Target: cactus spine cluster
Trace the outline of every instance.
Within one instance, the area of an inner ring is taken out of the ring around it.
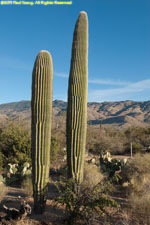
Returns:
[[[35,62],[32,75],[32,99],[31,103],[32,117],[31,127],[32,133],[32,161],[33,185],[34,205],[34,209],[36,213],[41,213],[44,211],[45,207],[47,192],[47,185],[49,178],[50,153],[51,131],[52,104],[52,91],[53,71],[53,67],[52,60],[51,56],[48,51],[41,51],[37,56]]]
[[[80,12],[79,16],[76,23],[73,38],[71,63],[69,79],[68,94],[67,120],[67,155],[68,173],[68,177],[75,179],[76,182],[80,184],[83,180],[84,155],[85,155],[86,134],[87,124],[87,103],[88,81],[88,18],[86,12]]]

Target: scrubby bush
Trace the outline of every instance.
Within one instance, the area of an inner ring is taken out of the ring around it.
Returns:
[[[150,217],[149,213],[150,209],[150,174],[144,174],[141,176],[132,176],[128,189],[129,199],[129,205],[131,209],[131,213],[133,219],[134,217],[134,222],[138,224],[150,224]]]
[[[144,149],[143,145],[142,145],[139,143],[132,142],[132,153],[134,154],[139,153],[142,152],[140,153],[144,152]],[[126,154],[130,154],[131,150],[131,143],[126,143],[125,146],[125,152]]]
[[[132,141],[133,145],[133,153],[138,153],[136,152],[142,151],[149,146],[150,146],[150,128],[132,127],[130,127],[124,130],[117,130],[113,128],[105,128],[99,129],[92,126],[88,126],[87,137],[87,150],[92,153],[97,155],[102,153],[103,152],[107,151],[112,152],[110,153],[114,155],[117,154],[129,154],[130,152],[130,144]]]
[[[132,224],[145,225],[146,223],[146,225],[150,224],[150,214],[149,216],[150,208],[150,193],[147,193],[140,196],[132,193],[130,196],[129,200],[130,208],[130,212],[132,220]]]
[[[2,166],[4,161],[5,166],[9,163],[14,164],[12,163],[16,163],[23,164],[24,162],[28,162],[31,163],[31,134],[30,129],[24,128],[23,123],[19,124],[15,122],[10,122],[12,123],[8,123],[5,127],[1,127],[0,130],[0,166]],[[51,162],[55,160],[60,149],[61,142],[59,136],[59,134],[55,131],[51,138],[51,150],[50,154]]]
[[[26,129],[22,126],[18,125],[15,123],[8,123],[7,127],[3,128],[0,133],[0,152],[3,154],[4,160],[5,165],[9,163],[22,163],[28,161],[26,162],[31,162],[31,136],[29,130]]]
[[[135,127],[130,127],[124,131],[124,134],[126,138],[126,142],[125,144],[127,148],[125,149],[129,151],[130,147],[130,143],[132,142],[134,144],[132,144],[134,154],[135,153],[137,153],[143,150],[149,146],[150,146],[150,135],[149,130],[150,130],[149,128]]]
[[[120,132],[113,129],[102,129],[104,130],[94,129],[91,125],[88,129],[87,136],[87,148],[89,152],[97,155],[107,151],[111,152],[113,154],[119,154],[123,153],[125,149],[124,145],[125,141],[125,136]]]
[[[134,224],[150,224],[150,218],[149,214],[150,208],[150,172],[149,174],[150,168],[150,154],[148,153],[146,154],[136,154],[134,158],[128,162],[121,175],[123,179],[123,185],[124,187],[128,196],[131,216],[134,222]],[[128,185],[124,185],[125,183]]]
[[[7,191],[7,187],[6,186],[3,182],[0,181],[0,204]]]
[[[62,149],[66,147],[66,126],[61,127],[63,126],[59,126],[57,127],[52,129],[52,137],[56,138],[59,143],[60,147],[60,149]],[[61,118],[62,121],[65,122],[64,118]]]
[[[130,164],[133,168],[135,173],[140,174],[138,175],[148,174],[150,170],[150,154],[148,153],[146,154],[136,154],[134,158],[134,160],[132,160]]]
[[[0,152],[0,171],[2,169],[3,165],[3,155],[1,151]]]
[[[122,183],[128,183],[127,187],[130,194],[133,191],[137,192],[136,191],[136,186],[138,191],[139,187],[142,188],[142,183],[144,182],[145,178],[144,178],[145,176],[149,177],[150,165],[150,153],[142,154],[139,153],[135,155],[134,158],[131,159],[127,161],[126,166],[122,168],[121,174],[120,174],[122,178]],[[138,184],[139,182],[139,186]]]
[[[77,224],[90,224],[94,221],[98,222],[101,218],[101,216],[105,214],[109,214],[109,211],[106,210],[106,207],[115,207],[119,205],[113,200],[109,197],[110,187],[110,183],[105,181],[102,181],[92,188],[85,187],[84,185],[79,187],[77,183],[75,184],[73,180],[66,180],[64,179],[58,183],[57,186],[58,190],[60,194],[55,200],[59,203],[63,204],[65,207],[67,215],[66,223],[69,225],[72,224],[72,225]]]
[[[33,191],[32,178],[33,177],[29,176],[27,177],[23,180],[21,185],[25,192],[28,197],[32,197],[33,195]]]
[[[130,180],[134,177],[141,177],[145,174],[149,174],[150,168],[150,155],[149,153],[143,154],[138,153],[138,154],[135,155],[133,159],[130,159],[126,165],[126,166],[122,171],[122,175],[124,178],[125,179],[129,181]]]
[[[55,160],[57,156],[58,152],[60,148],[60,140],[56,137],[53,135],[52,135],[51,139],[51,143],[50,158],[51,162]]]
[[[96,166],[90,163],[85,163],[84,170],[84,179],[82,185],[83,189],[86,188],[93,189],[97,184],[101,182],[104,177],[100,171],[100,169]]]

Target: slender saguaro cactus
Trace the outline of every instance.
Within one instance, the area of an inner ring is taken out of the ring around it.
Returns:
[[[84,155],[85,155],[86,134],[87,124],[87,104],[88,82],[88,18],[86,12],[80,12],[79,16],[76,23],[74,32],[72,48],[72,53],[70,73],[69,77],[68,96],[67,119],[67,155],[68,173],[68,177],[75,179],[76,182],[80,184],[83,180]]]
[[[33,70],[32,77],[32,99],[31,103],[32,115],[32,121],[31,125],[32,135],[32,155],[33,185],[34,205],[34,209],[36,213],[41,213],[44,211],[46,202],[47,192],[47,185],[49,177],[50,153],[51,131],[52,104],[52,89],[53,73],[53,69],[52,58],[48,51],[43,50],[39,53],[36,58]]]

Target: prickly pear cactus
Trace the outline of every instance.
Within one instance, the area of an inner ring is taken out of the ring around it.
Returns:
[[[34,211],[37,213],[43,213],[45,207],[47,195],[47,185],[49,178],[50,154],[51,129],[52,105],[52,91],[53,69],[52,58],[48,51],[41,51],[38,55],[35,62],[32,75],[32,99],[31,103],[32,115],[32,121],[31,125],[32,129],[32,165],[33,179]]]
[[[80,12],[79,16],[76,23],[73,37],[72,52],[71,65],[69,78],[68,95],[67,119],[67,155],[68,173],[68,177],[75,179],[77,183],[81,183],[83,179],[84,158],[85,152],[86,137],[87,119],[87,103],[88,81],[88,18],[86,12]]]
[[[25,162],[22,166],[22,163],[21,165],[17,164],[13,164],[9,163],[6,167],[6,171],[3,175],[4,178],[6,183],[9,185],[10,184],[16,183],[18,184],[22,182],[24,178],[25,179],[28,175],[29,176],[31,177],[32,171],[31,165],[29,163]]]
[[[110,153],[108,152],[104,153],[106,154],[101,154],[99,160],[100,158],[100,165],[101,171],[108,175],[110,178],[114,176],[116,172],[117,171],[121,170],[126,164],[127,163],[127,159],[117,160],[119,159],[112,158]]]

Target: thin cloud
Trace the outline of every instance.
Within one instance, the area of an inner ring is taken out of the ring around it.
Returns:
[[[146,97],[150,99],[150,81],[148,78],[147,80],[143,80],[138,82],[132,83],[123,87],[119,88],[115,88],[99,90],[90,90],[89,93],[89,101],[96,101],[100,102],[105,101],[111,101],[124,100],[136,98],[136,96],[142,96],[146,94],[148,91],[148,96]]]
[[[100,89],[96,89],[96,88],[92,90],[90,86],[89,88],[88,97],[88,101],[93,102],[113,101],[123,101],[128,99],[131,100],[136,100],[140,101],[145,100],[149,100],[150,98],[150,79],[140,81],[132,83],[127,81],[116,80],[106,79],[89,79],[88,83],[90,84],[99,85],[107,85],[107,87],[107,88]],[[69,78],[69,75],[65,73],[55,73],[54,72],[55,76],[62,78]],[[114,86],[114,89],[113,87],[109,88],[108,87],[109,86]],[[66,99],[66,97],[62,98],[65,99]]]
[[[107,79],[106,80],[104,79],[89,79],[88,82],[89,84],[93,84],[106,85],[110,85],[123,86],[131,84],[129,83],[131,82],[121,81],[119,80],[115,81]],[[55,73],[54,72],[55,76],[62,78],[69,78],[69,75],[65,73],[56,73],[58,72]]]
[[[68,74],[64,73],[57,73],[57,72],[53,74],[56,76],[62,78],[68,78],[69,77]]]
[[[122,81],[119,80],[115,81],[107,79],[106,80],[104,79],[89,79],[89,81],[87,81],[91,84],[95,84],[106,85],[115,85],[119,86],[126,85],[130,84],[130,82]]]

